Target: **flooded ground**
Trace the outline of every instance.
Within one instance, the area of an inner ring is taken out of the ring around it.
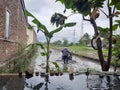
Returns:
[[[20,77],[17,75],[7,75],[1,76],[0,74],[0,90],[120,90],[120,80],[119,76],[108,75],[108,76],[91,75],[86,76],[85,74],[75,75],[64,74],[61,76],[47,76],[43,77],[42,75],[42,77],[38,75],[39,76],[34,75],[34,76],[30,78]]]
[[[120,81],[118,77],[109,76],[105,76],[91,75],[87,76],[83,74],[75,76],[71,76],[67,74],[65,74],[61,76],[50,76],[48,80],[48,81],[44,79],[46,78],[40,78],[39,76],[31,78],[31,80],[29,79],[30,80],[26,80],[27,85],[26,86],[24,90],[35,90],[33,89],[38,90],[120,90]],[[34,79],[34,84],[33,82]]]
[[[24,76],[20,77],[16,74],[14,75],[0,75],[0,90],[120,90],[120,76],[114,75],[89,75],[89,73],[82,74],[78,72],[86,71],[89,67],[89,70],[97,71],[101,71],[100,65],[96,62],[94,62],[90,60],[74,56],[71,62],[70,60],[68,65],[64,65],[62,60],[61,59],[61,53],[58,51],[54,51],[53,49],[51,55],[50,59],[50,68],[54,68],[54,65],[51,64],[53,62],[57,62],[60,66],[62,68],[65,66],[69,68],[70,67],[74,68],[73,74],[64,73],[60,75],[56,75],[50,76],[49,74],[43,75],[42,74],[44,71],[45,73],[45,57],[40,56],[39,52],[37,57],[32,65],[33,65],[34,69],[34,74],[28,77]],[[38,72],[40,73],[35,73]],[[112,69],[111,70],[112,72]],[[75,73],[76,72],[78,73]]]
[[[101,67],[99,63],[97,61],[93,61],[85,58],[83,58],[76,56],[73,55],[72,57],[72,61],[69,60],[69,65],[68,63],[67,67],[71,67],[71,65],[74,69],[74,73],[75,72],[83,70],[87,70],[88,67],[90,70],[97,71],[101,71]],[[64,66],[63,60],[62,60],[61,56],[62,56],[61,52],[56,50],[52,50],[52,52],[50,58],[50,63],[52,62],[57,62],[62,69]],[[44,69],[41,69],[43,63],[44,65],[46,61],[45,57],[40,56],[39,52],[38,54],[39,54],[35,61],[35,63],[34,68],[35,66],[34,70],[37,71],[41,71]],[[111,67],[110,71],[113,72],[113,70]],[[51,64],[50,64],[51,66],[52,68],[53,66]]]

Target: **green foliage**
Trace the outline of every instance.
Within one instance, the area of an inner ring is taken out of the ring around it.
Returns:
[[[89,13],[90,15],[91,9],[96,7],[97,8],[102,7],[103,4],[105,0],[57,0],[55,1],[59,1],[63,4],[64,4],[66,9],[72,9],[73,11],[77,11],[85,16],[87,16]]]
[[[109,28],[103,28],[98,26],[98,30],[101,32],[107,32],[108,34]]]
[[[51,20],[50,20],[53,25],[56,23],[57,28],[60,24],[61,25],[65,24],[65,19],[66,19],[68,18],[62,15],[63,14],[56,13],[52,15]]]
[[[116,9],[120,10],[120,0],[111,0],[111,1],[110,5],[114,5],[116,8]]]
[[[43,56],[44,56],[48,55],[44,52],[41,52],[42,57]]]
[[[115,21],[119,27],[120,29],[120,20],[115,20]]]
[[[112,27],[113,31],[117,30],[117,29],[119,25],[117,24],[115,24],[112,26],[113,28]]]
[[[120,35],[116,35],[114,36],[116,40],[116,43],[113,48],[113,55],[118,59],[120,59],[120,48],[119,50],[120,46]]]
[[[82,36],[84,37],[81,37],[80,41],[79,39],[79,44],[82,45],[83,45],[87,46],[90,42],[91,38],[90,40],[90,37],[88,33],[86,33]]]
[[[98,26],[98,30],[100,31],[100,36],[105,37],[107,36],[108,39],[109,33],[109,28],[105,28],[101,27]],[[113,27],[112,30],[114,31],[118,29],[119,25],[120,24],[115,24],[111,27]],[[119,20],[117,20],[115,21],[119,23]]]
[[[55,72],[62,72],[63,71],[62,68],[60,68],[59,64],[56,62],[52,62],[52,63],[55,67]]]
[[[114,38],[116,39],[116,43],[113,48],[112,58],[113,57],[112,63],[114,66],[114,71],[116,71],[117,67],[120,67],[120,48],[119,50],[120,46],[120,35],[115,35]]]
[[[41,47],[41,49],[44,49],[45,51],[45,49],[42,43],[39,42],[34,44]]]
[[[66,66],[64,67],[63,68],[63,72],[67,72],[68,71],[68,67]]]
[[[12,61],[14,61],[10,63],[9,71],[6,73],[10,72],[8,73],[13,73],[24,72],[26,69],[26,67],[27,69],[29,64],[30,66],[30,63],[32,59],[32,58],[35,54],[38,48],[34,45],[32,45],[26,48],[28,49],[23,52],[22,50],[21,54],[19,50],[17,57],[16,55],[16,59],[15,57]],[[23,47],[23,49],[24,49],[24,48]]]
[[[53,62],[53,63],[55,66],[55,68],[60,68],[58,64],[56,63],[58,62]]]
[[[67,39],[65,37],[63,40],[63,46],[65,47],[69,45],[67,44],[69,44]]]
[[[60,40],[56,40],[58,41],[54,41],[53,44],[56,45],[62,45],[62,41]]]
[[[36,24],[37,27],[38,29],[37,32],[42,31],[44,34],[46,38],[46,40],[47,42],[50,42],[51,38],[53,37],[54,34],[60,31],[60,30],[62,30],[63,27],[71,27],[77,24],[72,22],[72,23],[66,23],[66,24],[63,23],[63,24],[60,24],[61,26],[56,29],[50,32],[48,30],[45,25],[44,25],[37,19],[30,12],[26,10],[25,13],[27,16],[32,17],[33,19],[32,21],[34,24]],[[37,43],[37,45],[39,45],[41,48],[45,50],[44,46],[41,43]],[[61,14],[55,14],[55,15],[60,15],[60,18],[63,17],[65,18],[64,16],[61,15]],[[52,22],[54,24],[55,22]],[[43,53],[42,53],[43,56]],[[45,52],[44,55],[45,55]],[[64,25],[63,25],[64,24]]]
[[[76,25],[76,23],[67,23],[63,26],[66,27],[72,27]]]
[[[53,34],[59,32],[60,30],[62,30],[63,27],[71,27],[74,26],[76,23],[66,23],[66,24],[63,23],[63,24],[61,24],[62,26],[59,27],[60,27],[50,32],[48,31],[48,29],[46,28],[46,26],[41,23],[39,20],[35,18],[30,12],[26,10],[25,13],[28,16],[32,17],[33,19],[32,21],[33,23],[36,24],[37,27],[38,28],[38,31],[37,32],[42,31],[46,37],[50,39],[53,37]],[[62,17],[62,16],[61,16]],[[64,24],[64,25],[63,24]]]
[[[26,15],[33,18],[32,22],[36,25],[37,25],[38,29],[38,33],[39,32],[39,28],[43,33],[47,34],[48,32],[47,28],[42,24],[40,23],[38,19],[33,16],[30,12],[26,10],[25,13]]]
[[[28,29],[31,30],[33,30],[33,26],[29,25]]]

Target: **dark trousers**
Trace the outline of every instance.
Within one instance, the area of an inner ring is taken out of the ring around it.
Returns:
[[[68,64],[68,56],[62,56],[62,58],[64,62],[64,64]]]

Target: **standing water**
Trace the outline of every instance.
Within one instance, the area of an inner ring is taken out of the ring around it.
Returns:
[[[42,77],[39,75],[33,75],[35,76],[29,79],[26,79],[26,86],[24,90],[35,90],[33,89],[40,90],[120,90],[119,76],[107,75],[98,75],[80,74],[79,72],[85,70],[87,70],[88,67],[90,70],[99,71],[101,70],[100,65],[96,62],[94,62],[90,60],[82,58],[75,56],[73,56],[72,63],[68,62],[70,63],[67,65],[68,68],[72,66],[74,68],[74,72],[78,72],[78,73],[71,74],[65,73],[62,75],[56,75],[52,76],[48,75]],[[63,61],[61,59],[61,53],[58,51],[52,51],[50,59],[50,67],[53,68],[53,65],[52,67],[51,62],[57,62],[61,68],[64,67]],[[35,72],[38,71],[44,72],[43,67],[44,69],[45,58],[39,55],[35,62]],[[116,83],[117,81],[117,85]]]
[[[103,74],[97,75],[92,75],[88,73],[84,74],[79,72],[87,70],[88,67],[91,70],[98,71],[102,70],[100,68],[100,66],[97,62],[93,62],[90,60],[86,60],[88,59],[81,58],[74,56],[73,59],[74,62],[69,62],[69,64],[67,66],[68,68],[72,66],[74,69],[74,73],[69,73],[71,74],[65,73],[64,73],[60,75],[54,75],[52,76],[48,74],[44,75],[41,74],[45,72],[45,58],[39,55],[38,56],[35,61],[34,68],[34,72],[38,72],[39,73],[34,73],[32,77],[32,75],[28,77],[26,76],[20,77],[17,75],[0,75],[0,90],[120,90],[120,76],[114,75],[101,75]],[[54,65],[51,64],[51,62],[57,62],[61,68],[64,67],[63,61],[61,59],[61,53],[57,51],[53,51],[51,54],[50,61],[50,68],[54,68]]]

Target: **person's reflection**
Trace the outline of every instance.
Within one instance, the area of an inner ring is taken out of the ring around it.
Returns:
[[[74,78],[73,74],[74,70],[73,66],[71,65],[69,69],[68,68],[69,78],[71,80],[75,79]]]
[[[74,80],[74,76],[72,72],[70,75],[69,73],[69,78],[70,80]]]

